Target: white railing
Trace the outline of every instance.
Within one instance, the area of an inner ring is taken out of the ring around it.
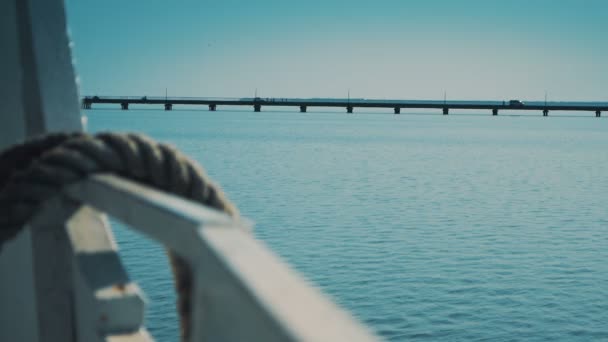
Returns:
[[[72,273],[73,285],[64,286],[64,290],[73,288],[73,313],[72,332],[78,341],[152,341],[143,325],[144,303],[138,286],[130,281],[117,253],[117,248],[104,215],[100,215],[99,211],[105,212],[175,252],[188,263],[194,274],[191,341],[374,341],[376,337],[292,270],[259,241],[254,238],[244,224],[220,212],[154,189],[111,175],[98,175],[70,186],[63,195],[48,201],[29,224],[34,229],[56,226],[61,220],[65,220],[70,252],[73,253]],[[46,298],[38,288],[39,327],[53,329],[58,311],[53,307],[53,297]],[[70,332],[64,329],[48,335],[57,338]]]

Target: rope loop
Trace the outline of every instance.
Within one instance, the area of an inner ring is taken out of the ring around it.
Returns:
[[[79,133],[56,133],[34,138],[6,150],[0,153],[0,249],[5,241],[13,239],[45,201],[61,192],[62,188],[97,173],[112,173],[179,196],[222,211],[234,217],[238,216],[237,210],[226,198],[218,186],[211,182],[199,165],[169,145],[158,143],[143,135],[130,133],[101,133],[94,135]],[[180,321],[182,339],[187,340],[190,332],[192,280],[193,276],[186,262],[171,251],[168,252],[173,271],[178,299],[177,305]]]

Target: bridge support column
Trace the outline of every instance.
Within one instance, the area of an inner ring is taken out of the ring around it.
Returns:
[[[601,111],[597,110],[595,113],[596,118],[597,117],[601,117]]]
[[[261,105],[259,104],[254,104],[254,112],[260,112],[261,110]]]
[[[443,115],[448,115],[449,113],[449,108],[443,108]]]
[[[91,109],[92,105],[90,102],[84,102],[83,100],[81,107],[83,109]]]
[[[394,114],[400,114],[400,107],[395,107],[394,110]]]
[[[543,109],[543,116],[546,117],[547,117],[549,112],[546,108],[544,111]]]
[[[129,104],[126,102],[122,102],[121,105],[121,109],[124,110],[128,110]]]
[[[210,104],[209,107],[209,111],[216,111],[216,104]]]
[[[165,110],[168,111],[172,110],[172,104],[168,103],[167,102],[164,106]]]
[[[353,107],[351,106],[347,106],[347,113],[352,114],[353,112]]]
[[[307,106],[300,106],[300,112],[305,113],[307,112]]]
[[[498,114],[498,109],[494,108],[493,110],[492,108],[492,114],[493,116],[497,116]]]

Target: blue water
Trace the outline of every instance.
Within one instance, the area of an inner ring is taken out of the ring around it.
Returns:
[[[255,235],[386,340],[495,341],[608,341],[608,119],[582,115],[567,117],[464,115],[413,115],[271,112],[203,111],[87,110],[90,131],[110,130],[142,132],[174,145],[200,162],[245,215],[256,222]],[[163,249],[119,226],[116,233],[127,268],[151,300],[145,323],[152,334],[162,341],[177,340],[172,281]]]

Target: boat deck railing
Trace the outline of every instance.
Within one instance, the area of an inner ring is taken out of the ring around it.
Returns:
[[[152,341],[144,326],[144,300],[141,290],[128,276],[117,252],[117,247],[102,211],[123,222],[132,228],[176,253],[187,262],[194,274],[192,309],[192,328],[189,341],[368,341],[377,339],[346,312],[339,308],[277,257],[262,243],[254,238],[244,222],[232,218],[221,212],[113,175],[96,175],[70,186],[63,193],[47,202],[30,222],[30,229],[41,232],[61,223],[66,226],[68,258],[72,260],[72,284],[46,282],[46,288],[37,288],[39,327],[48,331],[46,336],[59,337],[69,333],[57,329],[70,329],[59,322],[57,305],[61,306],[61,296],[46,295],[58,291],[73,291],[72,331],[78,341]]]

